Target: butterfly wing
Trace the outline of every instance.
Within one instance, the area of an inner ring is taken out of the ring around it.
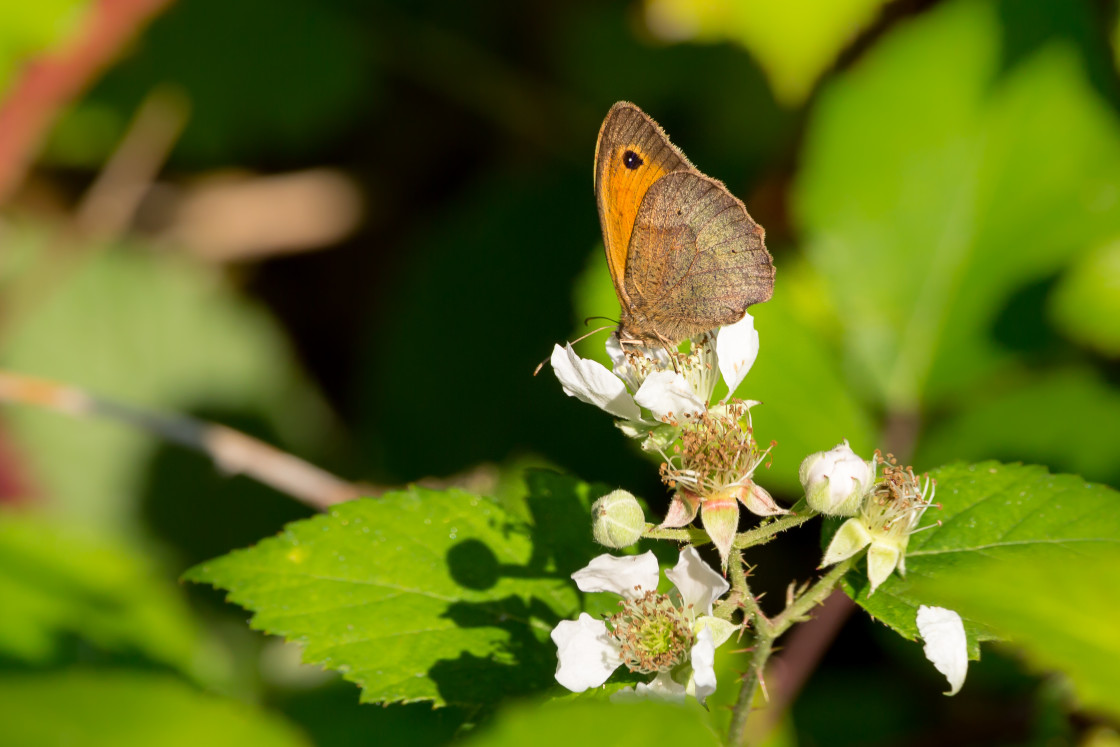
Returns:
[[[624,311],[623,328],[639,339],[673,342],[740,320],[748,306],[768,300],[772,296],[774,269],[771,256],[764,246],[764,229],[752,220],[742,202],[729,193],[723,183],[695,172],[677,172],[664,176],[649,187],[641,203],[630,242],[623,284],[630,301],[630,319]]]
[[[625,294],[623,279],[635,219],[643,198],[654,183],[668,173],[694,169],[682,152],[671,144],[664,132],[651,118],[635,105],[627,102],[618,102],[611,109],[601,127],[596,147],[594,184],[609,269],[624,313],[629,301]]]

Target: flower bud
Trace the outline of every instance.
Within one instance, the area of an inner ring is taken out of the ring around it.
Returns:
[[[646,524],[643,510],[634,496],[625,490],[615,490],[597,500],[592,506],[593,526],[593,536],[598,543],[607,547],[619,549],[632,545],[640,539]]]
[[[846,441],[829,451],[812,454],[803,461],[799,473],[809,507],[823,514],[845,516],[851,516],[857,513],[874,482],[875,472],[873,464],[862,459],[852,451]]]

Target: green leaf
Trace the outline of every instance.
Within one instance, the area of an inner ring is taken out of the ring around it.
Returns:
[[[766,72],[777,98],[787,104],[799,104],[807,97],[818,77],[832,65],[838,53],[854,40],[859,32],[873,21],[886,0],[840,0],[824,3],[813,0],[797,0],[779,3],[746,3],[723,0],[702,3],[684,2],[680,0],[646,0],[646,19],[654,33],[668,40],[736,41],[754,54]]]
[[[418,489],[342,504],[326,515],[291,524],[278,536],[194,568],[185,577],[229,590],[231,600],[253,611],[252,627],[302,643],[305,660],[337,671],[362,687],[362,701],[383,703],[428,700],[443,704],[482,705],[514,693],[519,694],[554,686],[555,649],[548,636],[558,620],[574,616],[580,601],[568,575],[596,554],[589,537],[588,495],[579,493],[574,480],[540,472],[527,503],[534,525],[525,525],[488,499],[458,491],[440,492]]]
[[[943,464],[953,460],[978,460],[987,457],[1020,458],[1084,476],[1088,479],[1114,484],[1120,482],[1120,465],[1116,458],[1116,444],[1120,443],[1120,393],[1090,368],[1077,368],[1036,375],[998,376],[989,387],[970,392],[959,404],[959,414],[935,423],[919,442],[915,462],[919,464]]]
[[[1092,90],[1071,49],[1054,43],[1002,71],[1000,9],[994,2],[948,2],[898,27],[823,93],[807,132],[802,171],[794,195],[796,215],[807,241],[807,255],[823,276],[847,329],[845,343],[852,372],[869,383],[879,401],[903,413],[956,391],[998,366],[1009,354],[993,346],[989,330],[1008,298],[1019,288],[1052,275],[1079,254],[1120,231],[1120,134],[1114,113]]]
[[[711,729],[705,712],[696,704],[680,706],[656,701],[617,703],[577,700],[541,706],[522,705],[501,714],[495,723],[482,731],[468,743],[472,747],[519,747],[530,744],[539,747],[567,747],[584,744],[608,744],[617,747],[643,747],[654,744],[721,745],[720,739]]]
[[[154,661],[191,673],[199,639],[189,611],[176,586],[158,579],[146,560],[76,530],[63,531],[38,519],[0,512],[0,598],[4,599],[0,623],[0,654],[39,664],[58,658],[67,639],[74,636],[102,649],[120,653],[137,653]]]
[[[11,745],[82,745],[86,747],[118,747],[159,745],[163,747],[242,747],[251,743],[276,747],[299,747],[310,744],[293,726],[275,716],[240,703],[207,695],[169,676],[134,672],[67,671],[59,673],[0,675],[0,700],[4,705],[4,743]]]
[[[917,637],[916,615],[919,604],[946,606],[938,596],[922,593],[929,579],[948,585],[969,585],[979,563],[998,561],[1015,564],[1045,549],[1048,553],[1061,555],[1075,568],[1080,559],[1120,546],[1120,494],[1108,487],[1087,482],[1075,475],[1052,475],[1043,467],[986,462],[972,465],[958,464],[946,466],[932,472],[941,509],[932,508],[923,515],[922,526],[931,526],[940,521],[942,526],[912,535],[906,557],[906,577],[894,574],[868,597],[869,586],[862,563],[844,578],[844,590],[865,610],[908,639]],[[1051,609],[1053,615],[1060,615],[1061,587],[1037,588],[1031,575],[1016,573],[1004,581],[1019,592],[1022,604]],[[978,658],[978,641],[997,638],[997,632],[983,621],[971,617],[962,609],[972,658]]]
[[[993,630],[1022,648],[1034,669],[1057,669],[1069,675],[1083,708],[1120,715],[1120,638],[1116,633],[1116,620],[1120,618],[1120,549],[1116,545],[1072,551],[1068,548],[1041,546],[1011,558],[987,560],[974,564],[966,584],[950,578],[931,577],[922,581],[921,592],[931,594],[963,614],[989,624]],[[1118,506],[1113,494],[1112,514]]]
[[[1120,357],[1120,288],[1120,241],[1113,241],[1082,257],[1068,269],[1048,300],[1050,316],[1056,324],[1069,338],[1111,357]]]
[[[215,269],[168,252],[154,253],[127,246],[88,248],[92,255],[77,268],[57,261],[44,247],[50,240],[46,234],[26,226],[13,226],[0,265],[4,290],[22,300],[3,346],[5,366],[13,371],[63,382],[139,407],[172,412],[204,408],[262,420],[292,451],[308,451],[330,436],[326,409],[298,368],[286,340],[272,319],[261,309],[242,299]],[[24,407],[9,407],[4,414],[36,483],[54,508],[75,522],[116,532],[137,533],[137,505],[148,480],[149,457],[157,440],[148,434],[103,420],[82,420]],[[50,293],[19,294],[21,279],[50,277]],[[199,470],[212,469],[200,459]]]

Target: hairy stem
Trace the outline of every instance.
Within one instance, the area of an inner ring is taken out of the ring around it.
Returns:
[[[642,535],[647,538],[668,540],[686,543],[696,546],[701,546],[711,541],[709,536],[704,531],[690,526],[682,529],[660,528],[651,523],[647,523]]]
[[[745,743],[747,722],[756,689],[760,686],[767,661],[772,652],[775,641],[793,625],[808,618],[809,611],[820,604],[833,592],[842,576],[849,571],[857,557],[850,558],[835,565],[823,576],[805,591],[799,595],[778,615],[771,620],[766,617],[746,588],[746,577],[742,567],[740,553],[736,550],[733,555],[731,568],[733,589],[739,588],[740,576],[743,589],[748,593],[742,600],[746,617],[754,629],[754,642],[747,671],[744,675],[742,687],[734,708],[728,738],[728,745],[740,745]]]
[[[779,636],[796,623],[806,619],[810,610],[822,603],[832,592],[843,575],[849,571],[857,556],[849,558],[834,565],[826,575],[822,577],[800,596],[772,621],[772,627],[775,637]]]
[[[745,743],[747,722],[756,691],[760,683],[763,669],[771,653],[773,644],[773,638],[759,633],[756,637],[748,670],[744,673],[740,692],[734,708],[727,741],[728,745],[741,745]]]
[[[790,514],[780,517],[749,531],[739,533],[734,542],[733,547],[743,549],[765,543],[781,532],[799,526],[817,516],[817,512],[810,510],[803,499],[792,507]]]

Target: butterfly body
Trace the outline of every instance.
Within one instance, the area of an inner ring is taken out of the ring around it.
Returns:
[[[653,120],[633,104],[621,101],[613,106],[600,129],[595,158],[595,187],[608,265],[621,308],[619,335],[624,341],[668,345],[742,319],[748,306],[768,300],[772,296],[774,268],[763,241],[765,231],[751,219],[742,202],[729,193],[724,184],[699,172]]]

